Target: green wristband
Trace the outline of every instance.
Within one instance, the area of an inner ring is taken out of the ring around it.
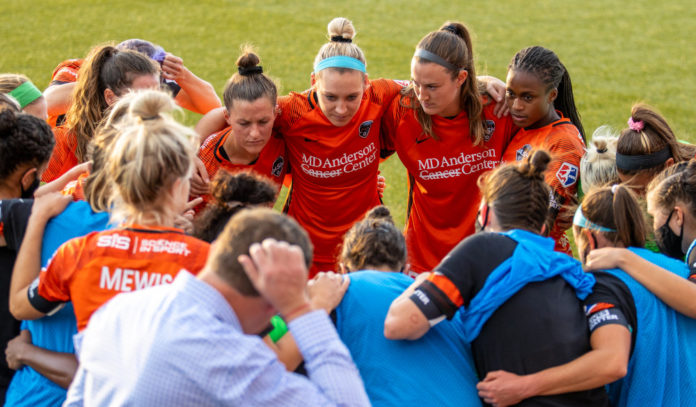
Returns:
[[[280,316],[276,315],[271,318],[270,322],[274,329],[268,334],[272,341],[275,343],[283,337],[288,331],[287,325],[283,319]]]

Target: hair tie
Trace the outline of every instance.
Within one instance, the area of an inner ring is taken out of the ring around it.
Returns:
[[[615,195],[616,194],[617,186],[618,188],[619,184],[614,184],[613,186],[612,184],[611,191],[612,195]]]
[[[452,33],[456,35],[458,35],[458,31],[456,27],[452,25],[448,25],[442,28],[443,31],[447,31]]]
[[[345,38],[339,35],[335,36],[332,36],[330,39],[331,42],[350,43],[352,43],[352,39],[350,38]]]
[[[250,76],[256,74],[262,74],[263,70],[262,66],[244,67],[239,66],[241,67],[238,67],[238,73],[243,76]]]
[[[166,53],[163,48],[158,48],[152,56],[151,59],[152,59],[160,64],[162,64],[164,60],[166,57]]]
[[[160,117],[159,115],[155,115],[153,116],[141,117],[141,120],[145,121],[154,120],[158,119]]]
[[[629,117],[628,122],[627,122],[630,129],[637,132],[641,132],[644,128],[644,123],[642,120],[634,121],[632,117]]]
[[[415,51],[414,56],[437,64],[442,66],[451,71],[458,71],[461,69],[445,60],[445,59],[435,54],[424,49],[419,48]]]

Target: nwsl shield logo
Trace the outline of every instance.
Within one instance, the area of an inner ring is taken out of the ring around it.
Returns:
[[[492,136],[495,130],[495,122],[492,120],[486,120],[485,123],[484,142],[488,142]]]
[[[578,167],[574,165],[564,162],[556,173],[556,177],[565,188],[569,187],[576,183],[578,175]]]
[[[530,144],[526,144],[521,148],[516,151],[516,161],[520,161],[527,157],[529,152],[531,151],[532,147]]]
[[[279,177],[281,175],[283,168],[284,164],[284,160],[282,156],[279,156],[273,163],[271,172],[275,177]]]
[[[373,122],[374,121],[370,120],[362,123],[359,128],[359,136],[362,138],[367,138],[368,135],[370,131]]]

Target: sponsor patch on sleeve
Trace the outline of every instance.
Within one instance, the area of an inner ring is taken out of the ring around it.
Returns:
[[[625,326],[631,331],[631,329],[622,311],[613,304],[599,302],[591,305],[585,306],[585,311],[587,318],[590,332],[592,332],[599,327],[610,324],[617,324]]]
[[[578,167],[572,164],[565,162],[563,162],[556,174],[557,179],[558,179],[563,187],[567,188],[575,184],[577,180],[579,172]]]

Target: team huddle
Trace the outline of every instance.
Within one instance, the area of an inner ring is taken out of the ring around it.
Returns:
[[[355,29],[351,21],[337,17],[328,24],[329,41],[317,52],[309,90],[281,96],[252,47],[244,48],[219,100],[214,87],[188,70],[181,59],[144,39],[94,47],[84,59],[67,59],[54,69],[51,83],[43,93],[21,74],[0,74],[0,239],[1,341],[6,357],[0,369],[1,399],[6,406],[100,405],[583,406],[696,406],[696,159],[696,147],[679,141],[664,118],[648,105],[636,104],[621,134],[603,125],[588,142],[575,103],[570,75],[554,51],[536,45],[513,55],[504,81],[476,74],[469,29],[452,21],[422,37],[411,60],[411,81],[368,78],[365,54],[353,41]],[[382,199],[385,183],[378,166],[395,153],[409,175],[405,231],[399,231]],[[204,115],[194,129],[184,126],[173,115],[180,107]],[[281,213],[272,210],[283,185],[289,187]],[[570,234],[579,254],[574,259]]]

